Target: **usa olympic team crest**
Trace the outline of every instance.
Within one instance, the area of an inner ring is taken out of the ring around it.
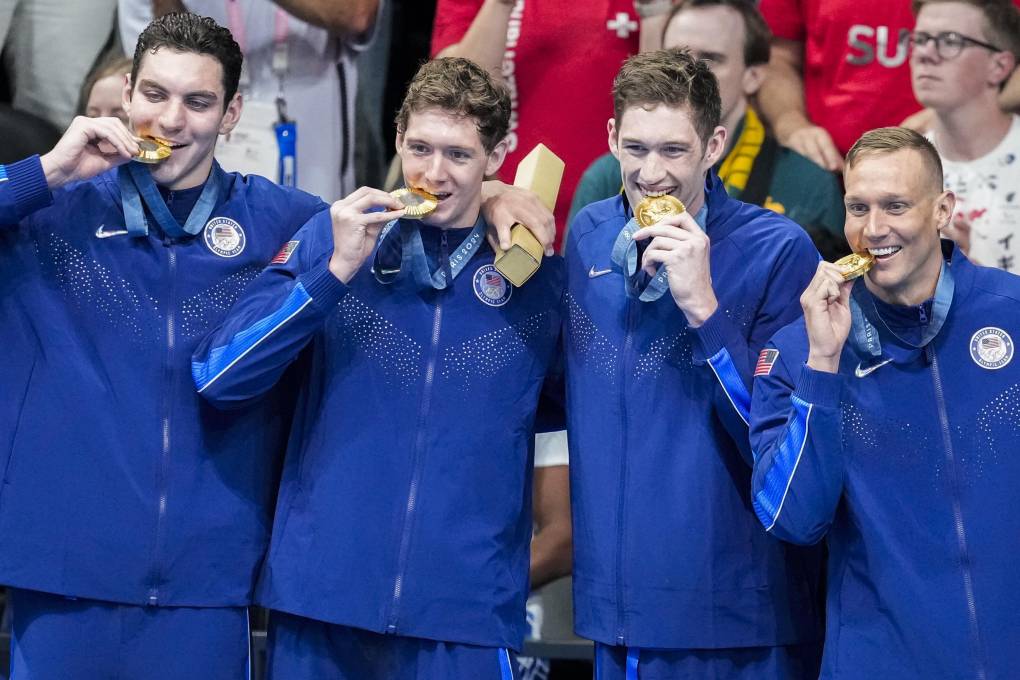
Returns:
[[[473,287],[477,298],[487,305],[495,307],[504,306],[512,295],[512,287],[491,263],[476,269],[473,280]]]
[[[991,370],[1000,369],[1010,363],[1014,354],[1014,344],[1009,334],[1003,330],[995,327],[986,327],[977,331],[972,337],[970,343],[970,353],[972,358],[979,366]]]
[[[214,253],[225,258],[231,258],[237,256],[244,250],[246,243],[246,237],[240,225],[232,219],[225,217],[217,217],[210,220],[206,225],[204,231],[204,239],[207,246]]]

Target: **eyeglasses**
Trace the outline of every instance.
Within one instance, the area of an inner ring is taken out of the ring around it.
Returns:
[[[993,52],[1005,51],[994,45],[954,32],[942,32],[934,35],[926,32],[914,32],[908,36],[909,43],[914,50],[922,48],[931,41],[935,42],[936,52],[940,58],[947,60],[957,57],[965,47],[972,46],[982,47]]]

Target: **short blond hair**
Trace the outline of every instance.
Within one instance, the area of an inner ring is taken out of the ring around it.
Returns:
[[[916,131],[903,127],[885,127],[871,130],[865,133],[856,141],[847,154],[845,160],[845,168],[847,172],[854,167],[862,157],[891,154],[903,150],[913,150],[919,153],[932,179],[936,192],[940,192],[944,190],[943,170],[941,160],[936,149],[930,141]]]

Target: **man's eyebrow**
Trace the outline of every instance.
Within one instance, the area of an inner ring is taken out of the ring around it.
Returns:
[[[184,96],[191,97],[200,97],[215,100],[219,98],[216,92],[207,90],[197,90],[192,92],[187,92]],[[166,93],[167,89],[155,81],[148,79],[144,79],[139,82],[138,87],[147,87],[161,91]]]

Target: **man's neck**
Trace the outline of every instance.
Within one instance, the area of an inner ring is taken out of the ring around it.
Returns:
[[[990,153],[999,145],[1008,133],[1012,124],[1012,116],[1002,111],[994,99],[984,97],[950,111],[936,112],[935,123],[933,129],[936,145],[940,154],[945,160],[959,162],[973,161]]]

